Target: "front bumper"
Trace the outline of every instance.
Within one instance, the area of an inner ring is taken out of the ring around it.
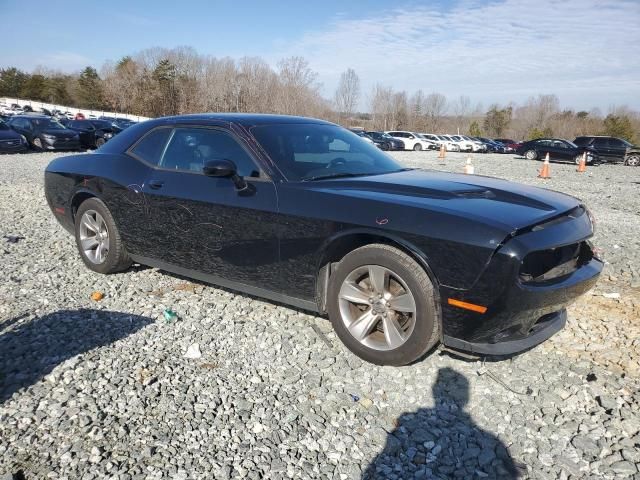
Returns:
[[[565,327],[567,319],[567,314],[565,309],[542,317],[531,329],[528,335],[522,336],[517,336],[495,343],[470,342],[445,335],[444,334],[443,341],[444,345],[456,349],[472,353],[488,355],[510,355],[528,350],[543,342]]]
[[[560,217],[551,220],[514,237],[498,249],[484,271],[470,288],[463,290],[441,286],[443,330],[443,343],[453,348],[488,354],[511,354],[530,348],[547,339],[563,327],[566,320],[565,308],[595,285],[603,268],[603,262],[595,256],[588,240],[592,235],[592,226],[585,209],[581,214],[575,209]],[[483,313],[468,310],[449,304],[447,298],[487,308]]]

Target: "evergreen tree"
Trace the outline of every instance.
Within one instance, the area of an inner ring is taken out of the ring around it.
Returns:
[[[604,135],[607,135],[624,139],[633,143],[634,141],[634,131],[629,117],[625,115],[619,115],[609,114],[604,120]]]
[[[28,78],[28,75],[14,67],[4,69],[0,69],[0,96],[14,97],[19,97]]]
[[[95,68],[88,66],[81,73],[78,79],[78,84],[77,95],[79,105],[84,108],[95,109],[102,109],[104,106],[102,82]]]

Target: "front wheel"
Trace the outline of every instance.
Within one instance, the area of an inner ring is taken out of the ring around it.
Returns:
[[[630,166],[640,166],[640,154],[632,154],[627,157],[625,161],[625,165]]]
[[[106,143],[105,139],[101,137],[98,137],[96,140],[95,145],[96,143],[96,148],[100,148],[102,146]]]
[[[421,151],[422,149],[422,145],[419,143],[415,143],[417,144],[414,144],[413,150],[416,151]]]
[[[103,202],[97,198],[90,198],[81,204],[75,216],[75,237],[78,250],[83,261],[88,268],[98,273],[107,274],[124,270],[129,267],[131,263],[111,213]]]
[[[399,366],[408,364],[418,359],[438,343],[440,336],[440,323],[433,285],[424,269],[405,253],[391,246],[380,244],[372,244],[357,249],[346,255],[340,262],[331,277],[328,295],[328,311],[334,330],[346,347],[359,357],[374,364]]]
[[[39,137],[35,137],[32,142],[32,144],[35,150],[41,150],[43,149],[43,145],[41,140]]]

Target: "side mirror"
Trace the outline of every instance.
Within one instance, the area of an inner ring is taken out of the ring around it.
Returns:
[[[236,190],[240,195],[245,196],[252,195],[256,188],[246,182],[243,177],[237,174],[237,167],[232,161],[225,159],[220,160],[212,160],[205,163],[203,167],[203,173],[208,176],[230,178],[234,185]]]
[[[237,174],[237,169],[234,163],[225,159],[220,160],[216,160],[208,161],[204,164],[203,169],[203,173],[208,176],[217,177],[230,177]]]

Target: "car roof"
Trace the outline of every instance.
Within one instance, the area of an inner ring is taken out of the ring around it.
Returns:
[[[51,119],[51,117],[46,115],[38,114],[25,114],[23,115],[15,115],[11,118],[15,118],[34,119]]]
[[[313,124],[336,125],[323,120],[307,117],[267,114],[223,113],[202,113],[200,114],[192,114],[158,118],[149,121],[159,124],[169,124],[178,121],[196,121],[200,120],[207,121],[223,121],[236,123],[247,127],[260,125],[279,124]]]

